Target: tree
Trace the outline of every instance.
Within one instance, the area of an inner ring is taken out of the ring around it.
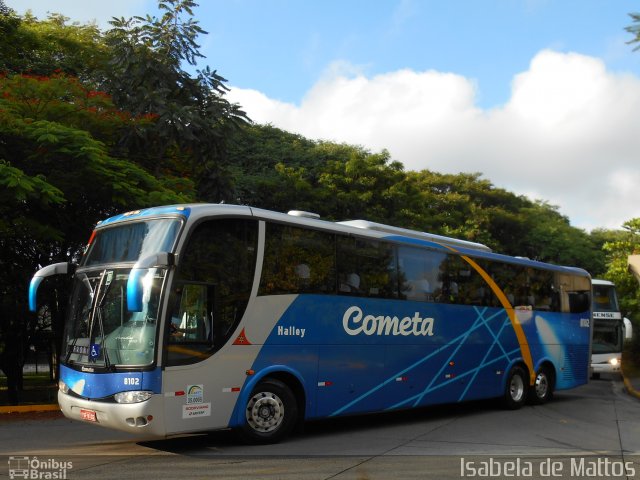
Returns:
[[[184,178],[188,176],[199,181],[197,187],[203,199],[215,201],[222,199],[230,200],[232,187],[226,153],[226,142],[231,132],[249,120],[238,105],[229,103],[224,97],[227,90],[224,78],[208,67],[198,70],[194,77],[184,69],[202,59],[196,37],[205,33],[199,26],[192,10],[198,5],[190,0],[170,0],[158,2],[163,15],[159,18],[149,16],[117,19],[112,22],[113,28],[105,32],[100,31],[95,24],[84,25],[67,23],[69,19],[59,14],[50,14],[46,20],[39,20],[29,13],[21,18],[9,9],[0,14],[0,72],[47,76],[62,73],[75,77],[87,89],[109,93],[116,107],[137,117],[152,115],[158,119],[144,128],[127,129],[118,140],[120,156],[125,155],[158,177]]]
[[[401,165],[393,161],[387,151],[372,153],[361,147],[349,145],[315,141],[265,125],[253,125],[241,129],[233,134],[229,143],[229,160],[233,167],[235,196],[240,202],[281,211],[304,209],[320,213],[324,218],[339,220],[362,218],[413,229],[451,236],[483,243],[499,252],[545,261],[579,266],[590,271],[604,271],[604,263],[599,244],[583,231],[570,225],[569,220],[558,212],[557,208],[544,202],[537,202],[496,187],[479,173],[444,174],[430,171],[404,171]]]
[[[616,239],[608,241],[604,244],[603,248],[607,255],[607,269],[604,275],[605,278],[615,283],[620,302],[621,310],[627,315],[631,315],[640,321],[640,288],[636,279],[628,270],[627,261],[628,255],[640,254],[640,218],[636,218],[628,221],[623,224],[624,233],[618,235]]]
[[[228,196],[231,189],[226,172],[226,139],[229,133],[248,120],[238,105],[229,103],[224,97],[227,87],[223,84],[226,80],[208,67],[198,71],[195,79],[183,68],[188,65],[195,66],[198,59],[203,57],[196,42],[198,35],[204,33],[193,16],[193,8],[198,5],[190,0],[168,0],[158,4],[164,14],[159,18],[149,16],[117,19],[111,22],[114,27],[106,33],[106,42],[110,50],[109,72],[105,80],[104,89],[111,94],[116,105],[137,115],[153,114],[159,117],[151,129],[133,133],[125,138],[131,149],[146,153],[138,159],[144,167],[157,174],[164,168],[173,168],[180,163],[191,176],[198,179],[199,197],[217,202]]]
[[[0,351],[0,367],[8,376],[12,400],[16,402],[21,383],[21,362],[37,328],[38,318],[26,314],[26,294],[30,277],[40,265],[77,259],[91,230],[97,221],[116,212],[153,204],[188,201],[191,197],[170,190],[158,179],[125,158],[115,156],[118,131],[150,122],[154,119],[134,117],[115,108],[106,94],[85,89],[76,78],[57,73],[52,77],[25,75],[7,75],[0,78],[0,182],[0,262],[3,266],[3,275],[0,279]],[[61,325],[66,301],[60,302],[55,292],[50,292],[47,308],[58,343],[62,333]]]
[[[627,264],[628,256],[640,254],[640,218],[635,218],[623,223],[624,232],[620,232],[615,238],[605,243],[603,248],[607,255],[607,270],[604,277],[615,283],[621,310],[624,316],[628,317],[634,324],[634,337],[631,343],[625,349],[624,355],[625,361],[630,360],[630,364],[640,365],[640,336],[638,332],[640,328],[640,287],[635,277],[629,272]]]
[[[640,13],[630,13],[629,15],[632,20],[632,25],[626,27],[625,30],[630,33],[634,35],[633,39],[627,42],[629,44],[636,44],[633,50],[635,51],[640,49]]]
[[[104,74],[107,53],[101,33],[95,24],[81,25],[77,23],[68,24],[68,18],[58,14],[52,14],[45,20],[40,21],[28,12],[24,17],[18,17],[14,11],[6,8],[0,10],[0,72],[13,73],[26,73],[43,76],[51,75],[56,71],[78,77],[84,82],[99,78]]]
[[[0,368],[11,372],[12,391],[20,388],[20,356],[8,348],[26,349],[36,324],[35,317],[25,317],[27,285],[30,277],[39,265],[78,258],[89,231],[97,221],[116,212],[152,205],[194,201],[197,181],[202,194],[219,199],[230,191],[225,158],[226,134],[248,119],[241,110],[224,99],[224,79],[206,67],[193,79],[183,68],[184,64],[193,65],[200,56],[195,38],[202,32],[193,18],[193,1],[172,0],[159,3],[165,14],[159,19],[149,17],[115,21],[113,30],[102,32],[94,25],[68,24],[68,18],[55,13],[42,22],[30,14],[20,17],[0,3],[0,92],[0,187],[4,187],[0,228],[1,262],[8,267],[0,286],[3,297],[0,308]],[[64,303],[58,303],[55,291],[42,290],[55,332],[60,339]],[[216,191],[208,191],[214,183]]]

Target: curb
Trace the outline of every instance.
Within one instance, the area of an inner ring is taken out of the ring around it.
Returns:
[[[639,399],[640,399],[640,392],[635,389],[627,377],[623,375],[623,381],[626,389],[629,394]]]
[[[49,404],[45,405],[28,405],[6,406],[0,406],[0,414],[17,413],[44,412],[45,411],[56,411],[60,410],[59,405],[55,404]]]

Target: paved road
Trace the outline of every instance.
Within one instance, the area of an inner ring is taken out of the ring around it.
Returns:
[[[557,478],[640,478],[640,401],[626,394],[620,379],[608,377],[572,391],[558,393],[553,401],[543,406],[528,406],[518,411],[505,411],[487,402],[432,408],[416,411],[309,423],[304,432],[276,445],[250,447],[238,443],[228,431],[159,441],[150,441],[49,415],[0,419],[0,478],[9,476],[9,470],[27,462],[43,473],[62,472],[65,462],[71,462],[65,478],[122,478],[243,478],[321,479],[452,478],[475,477],[494,478],[549,478],[554,472]]]

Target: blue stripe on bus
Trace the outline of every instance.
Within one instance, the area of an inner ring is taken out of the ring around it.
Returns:
[[[402,408],[502,396],[506,374],[514,363],[522,361],[520,347],[507,313],[504,308],[468,306],[408,301],[315,295],[300,295],[283,314],[267,339],[252,367],[259,379],[262,372],[274,365],[284,365],[295,370],[297,378],[302,379],[307,398],[307,418]],[[557,369],[556,389],[570,388],[584,383],[588,362],[589,328],[578,328],[581,315],[541,311],[516,311],[528,340],[535,369],[544,361],[551,361]],[[398,317],[398,326],[404,318],[433,318],[433,335],[421,335],[419,329],[393,329],[374,331],[374,318]],[[365,332],[349,335],[344,325],[353,332],[363,325],[366,315],[371,315]],[[360,321],[356,322],[357,313],[350,319],[344,312],[362,312]]]
[[[155,207],[132,212],[123,213],[106,219],[99,223],[99,228],[109,224],[124,220],[136,219],[159,216],[167,216],[173,214],[173,215],[177,214],[186,218],[190,216],[191,209],[189,207],[177,206],[167,206],[163,207]]]
[[[82,372],[70,368],[64,365],[60,365],[60,379],[68,386],[71,391],[84,398],[99,399],[108,397],[116,393],[126,391],[141,390],[150,391],[154,393],[161,393],[161,368],[148,371],[117,372],[99,373]]]
[[[498,253],[473,249],[453,244],[449,247],[434,241],[425,240],[397,235],[384,236],[385,240],[408,244],[433,248],[447,253],[453,251],[463,255],[495,261],[499,261],[511,264],[520,265],[535,268],[543,268],[544,270],[553,271],[564,272],[568,274],[587,277],[590,275],[584,270],[579,268],[550,264],[545,263],[523,257],[514,257]]]

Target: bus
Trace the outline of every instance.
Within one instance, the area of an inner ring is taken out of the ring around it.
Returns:
[[[591,281],[587,271],[497,254],[481,244],[360,220],[331,223],[305,211],[278,213],[242,205],[196,204],[148,208],[112,217],[96,225],[79,264],[61,263],[41,268],[30,281],[29,308],[37,310],[37,288],[48,275],[69,275],[73,283],[68,308],[62,350],[58,399],[62,412],[69,418],[124,431],[158,437],[231,428],[250,444],[279,442],[303,421],[497,397],[509,409],[548,401],[556,390],[573,388],[588,382],[591,332]]]
[[[621,359],[625,334],[625,326],[618,302],[615,285],[612,281],[593,279],[592,284],[593,291],[592,298],[593,333],[591,367],[592,371],[591,378],[598,379],[602,373],[616,373],[621,371]]]

